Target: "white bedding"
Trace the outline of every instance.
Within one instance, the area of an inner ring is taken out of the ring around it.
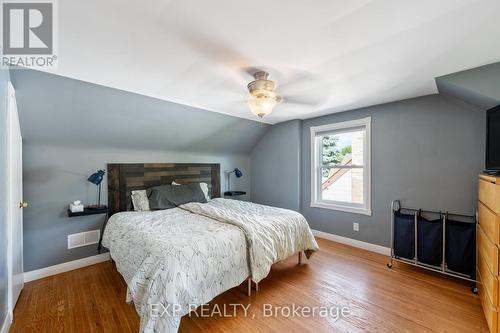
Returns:
[[[197,306],[207,303],[222,292],[239,285],[250,275],[254,281],[258,282],[268,274],[272,264],[299,251],[305,250],[308,257],[319,248],[304,218],[301,214],[288,210],[225,199],[215,199],[204,204],[192,203],[173,209],[150,212],[124,212],[113,215],[109,220],[103,236],[103,245],[109,249],[110,253],[127,284],[133,301],[141,319],[141,332],[177,332],[181,317]],[[168,309],[162,316],[151,315],[151,306],[160,304],[160,310]]]
[[[199,305],[207,303],[216,296],[229,289],[239,285],[249,276],[245,239],[242,231],[237,227],[194,214],[178,208],[152,212],[124,212],[113,215],[109,220],[103,236],[103,245],[109,249],[112,258],[127,284],[137,311],[141,318],[140,331],[145,333],[160,332],[177,332],[181,317]],[[160,316],[151,316],[154,305],[154,315],[168,307],[168,312]]]
[[[179,206],[196,214],[206,216],[216,220],[237,226],[244,231],[249,251],[249,263],[253,282],[258,282],[267,276],[273,264],[290,256],[300,251],[305,251],[307,258],[319,249],[306,220],[301,214],[294,211],[236,200],[231,200],[218,198],[205,203],[194,202]]]

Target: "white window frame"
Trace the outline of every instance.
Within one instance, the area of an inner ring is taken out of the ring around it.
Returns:
[[[368,117],[360,119],[312,127],[310,128],[311,158],[311,207],[330,209],[346,212],[362,214],[371,216],[372,213],[371,208],[371,117]],[[363,177],[364,205],[351,204],[342,202],[325,200],[321,200],[321,170],[322,166],[320,162],[320,142],[315,138],[326,132],[345,131],[360,127],[364,127],[366,132],[365,136],[364,157]]]

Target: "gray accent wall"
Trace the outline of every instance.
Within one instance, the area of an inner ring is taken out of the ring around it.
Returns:
[[[300,211],[300,167],[301,145],[301,120],[294,120],[275,125],[266,133],[253,149],[251,157],[251,162],[252,174],[257,176],[252,178],[252,201],[258,203]]]
[[[221,189],[226,190],[226,178],[224,171],[239,167],[243,172],[243,178],[236,179],[232,175],[231,184],[232,190],[244,190],[251,194],[251,175],[250,154],[253,147],[270,126],[266,124],[212,112],[55,75],[31,70],[11,69],[11,76],[15,87],[24,145],[23,152],[24,199],[29,202],[31,208],[24,210],[24,270],[29,271],[98,254],[97,246],[93,245],[67,250],[67,234],[99,229],[104,216],[93,216],[68,218],[66,212],[69,203],[77,199],[89,205],[96,202],[97,187],[86,181],[87,177],[98,169],[105,168],[107,163],[181,162],[192,163],[221,163]],[[106,180],[103,184],[102,202],[107,202]]]
[[[390,246],[390,202],[395,199],[400,199],[403,205],[434,210],[445,210],[473,215],[476,207],[477,189],[477,176],[484,168],[485,112],[463,102],[438,95],[432,95],[345,112],[303,121],[302,146],[302,212],[314,229],[383,246]],[[368,216],[310,207],[311,170],[310,127],[362,118],[368,116],[372,118],[371,136],[372,166],[372,215]],[[359,223],[359,232],[353,231],[353,222]]]
[[[6,70],[0,69],[0,327],[2,327],[8,311],[7,306],[8,287],[7,264],[7,194],[7,110],[7,89],[9,78],[9,72]]]

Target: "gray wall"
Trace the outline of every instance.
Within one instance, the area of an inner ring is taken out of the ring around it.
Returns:
[[[365,108],[311,119],[280,124],[271,127],[252,152],[252,200],[265,204],[296,209],[296,198],[300,197],[300,209],[313,229],[388,247],[390,236],[390,201],[399,199],[408,206],[473,214],[476,206],[477,176],[482,170],[484,164],[485,112],[460,100],[440,95],[431,95],[418,98]],[[310,207],[310,153],[310,127],[361,118],[372,116],[372,216],[363,215]],[[360,223],[360,232],[353,232],[352,222]],[[301,180],[300,186],[294,183],[295,178]],[[300,161],[300,170],[296,168],[296,161]],[[294,145],[301,139],[300,147]],[[278,172],[283,167],[282,175]],[[301,151],[300,157],[296,156]]]
[[[395,199],[400,199],[406,206],[473,214],[476,206],[477,176],[482,170],[484,164],[485,112],[460,101],[438,95],[433,95],[350,111],[303,121],[302,146],[302,212],[314,229],[379,245],[388,246],[390,241],[390,202]],[[372,216],[368,216],[310,207],[310,127],[360,118],[372,116]],[[360,232],[353,232],[352,222],[360,223]]]
[[[269,125],[168,102],[98,85],[31,70],[11,69],[11,76],[16,90],[24,147],[24,197],[31,205],[24,213],[24,270],[29,271],[97,254],[96,245],[67,250],[67,234],[100,228],[103,216],[66,218],[66,210],[69,202],[78,199],[86,203],[95,203],[96,187],[85,180],[90,174],[108,163],[151,162],[221,163],[222,190],[227,185],[223,171],[237,167],[242,169],[244,176],[237,180],[232,179],[232,189],[251,192],[251,170],[249,156],[254,145],[266,131]],[[107,195],[104,190],[103,197],[106,203]]]
[[[85,203],[94,203],[96,199],[97,187],[86,180],[89,175],[97,169],[106,167],[106,163],[137,162],[178,162],[221,163],[221,170],[227,170],[237,167],[242,169],[244,176],[238,179],[232,178],[232,188],[250,191],[250,164],[248,155],[204,155],[197,153],[189,153],[158,151],[132,150],[111,148],[77,148],[50,145],[24,144],[24,197],[30,204],[30,208],[24,211],[24,270],[29,271],[97,254],[97,246],[93,245],[67,250],[67,235],[88,230],[99,229],[103,220],[103,216],[96,216],[68,218],[66,212],[69,202],[79,199]],[[107,202],[106,179],[103,183],[103,202]],[[224,178],[221,186],[225,185]]]
[[[300,167],[301,145],[301,121],[297,120],[293,120],[275,125],[268,131],[253,149],[251,157],[252,175],[257,175],[252,180],[252,201],[258,203],[300,211]]]
[[[488,109],[500,104],[500,62],[487,65],[451,74],[436,78],[437,86],[440,92],[451,95],[478,106],[484,109]]]
[[[7,258],[7,228],[7,216],[6,212],[7,208],[7,163],[7,112],[6,108],[7,104],[7,84],[9,80],[9,72],[5,70],[0,70],[0,328],[2,326],[7,314]]]

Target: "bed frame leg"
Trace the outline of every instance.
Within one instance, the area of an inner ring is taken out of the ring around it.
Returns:
[[[126,296],[125,302],[128,304],[131,304],[133,301],[132,296],[128,288],[127,287]]]
[[[258,289],[259,285],[257,281],[255,284],[255,289],[257,293],[258,291]]]
[[[252,281],[250,276],[247,280],[248,282],[247,281],[248,288],[247,286],[248,291],[247,289],[248,296],[251,296],[251,291],[252,283],[251,285]]]
[[[302,252],[301,250],[298,254],[298,264],[301,265],[302,263]]]

